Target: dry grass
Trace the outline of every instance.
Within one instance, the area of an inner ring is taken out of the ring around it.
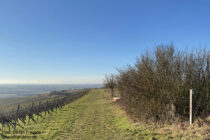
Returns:
[[[154,124],[153,122],[147,123],[137,120],[133,120],[135,119],[128,115],[127,113],[126,115],[129,120],[129,121],[133,122],[133,125],[138,126],[143,126],[154,132],[158,134],[163,134],[169,137],[170,138],[176,139],[191,140],[195,140],[199,139],[203,140],[210,140],[210,116],[205,119],[196,119],[194,123],[191,126],[188,121],[180,123],[180,121],[174,122],[174,123],[170,125],[166,125]],[[115,113],[119,115],[117,116],[125,116],[125,111],[122,111],[122,107],[118,102],[120,98],[121,97],[116,97],[112,98],[111,95],[108,90],[104,89],[106,90],[102,91],[107,93],[103,95],[103,99],[104,98],[108,100],[112,100],[114,105]]]
[[[180,139],[184,139],[188,140],[195,139],[195,140],[199,139],[210,140],[210,120],[208,118],[210,118],[210,117],[206,118],[208,119],[197,119],[191,126],[188,121],[176,123],[175,121],[174,123],[170,125],[166,125],[162,127],[159,127],[156,131],[160,133],[165,133],[173,137],[179,137]]]
[[[171,135],[173,137],[180,137],[180,139],[210,139],[210,119],[209,121],[210,115],[207,119],[203,120],[199,119],[195,121],[191,126],[189,123],[190,122],[185,122],[176,124],[168,125],[161,128],[159,128],[158,132],[162,133],[166,133]]]

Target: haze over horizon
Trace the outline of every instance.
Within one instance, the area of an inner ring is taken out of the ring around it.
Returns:
[[[121,67],[128,64],[133,64],[138,56],[147,50],[150,50],[160,43],[165,44],[173,43],[177,49],[182,49],[186,47],[193,50],[203,45],[210,49],[210,27],[209,29],[210,21],[210,1],[205,0],[197,1],[185,0],[187,1],[177,0],[169,1],[165,0],[153,1],[142,1],[134,0],[130,1],[114,0],[90,0],[86,1],[76,0],[50,1],[52,0],[24,0],[12,1],[4,0],[0,2],[0,63],[0,84],[8,83],[9,84],[25,84],[29,83],[36,84],[93,84],[102,83],[104,75],[116,72],[116,67]]]

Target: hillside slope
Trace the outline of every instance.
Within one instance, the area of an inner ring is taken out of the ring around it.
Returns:
[[[8,131],[4,131],[5,136],[6,134],[11,139],[67,139],[71,140],[78,139],[86,140],[93,139],[115,139],[119,140],[128,139],[156,139],[154,138],[163,139],[168,139],[172,138],[163,134],[159,134],[148,130],[143,127],[135,125],[128,120],[124,112],[117,107],[113,105],[111,100],[107,99],[107,95],[101,90],[92,90],[91,92],[77,100],[67,105],[63,108],[52,113],[46,116],[45,119],[39,118],[38,123],[32,122],[30,124],[26,124],[23,129],[19,127],[15,133],[8,134]]]

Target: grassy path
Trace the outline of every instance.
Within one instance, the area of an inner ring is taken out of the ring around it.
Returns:
[[[14,134],[6,134],[12,139],[63,139],[76,140],[80,139],[85,140],[90,140],[94,139],[98,140],[103,139],[115,139],[119,140],[128,139],[151,139],[158,138],[162,139],[165,136],[153,133],[139,126],[135,126],[135,125],[129,122],[125,114],[120,109],[115,106],[113,106],[111,101],[107,99],[106,94],[101,90],[93,90],[88,94],[70,104],[65,106],[62,110],[58,110],[51,115],[47,115],[45,119],[39,119],[38,123],[34,123],[34,122],[29,125],[25,125],[23,130],[19,128]]]

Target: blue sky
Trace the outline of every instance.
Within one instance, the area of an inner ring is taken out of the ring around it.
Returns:
[[[191,48],[195,48],[201,45],[210,48],[210,1],[206,0],[195,0],[193,1],[183,0],[90,0],[15,0],[11,1],[7,0],[0,0],[0,7],[0,83],[101,83],[104,75],[107,73],[116,73],[116,67],[120,67],[129,64],[133,64],[138,56],[148,49],[152,49],[156,45],[161,43],[166,44],[173,42],[178,49],[185,47]]]

